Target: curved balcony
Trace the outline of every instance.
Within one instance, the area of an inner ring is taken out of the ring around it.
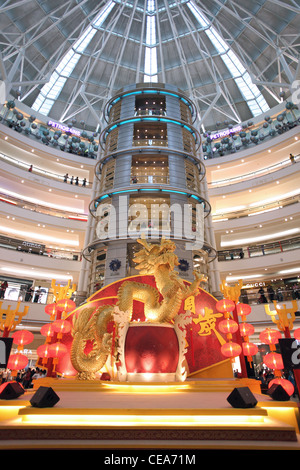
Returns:
[[[292,250],[296,250],[300,248],[300,237],[297,237],[289,239],[281,240],[270,243],[259,244],[255,246],[238,247],[230,250],[222,250],[218,251],[218,261],[222,262],[224,261],[228,261],[258,257],[272,254],[281,253]]]
[[[92,185],[92,181],[87,181],[86,178],[81,179],[75,178],[71,181],[70,177],[66,179],[65,175],[57,174],[29,164],[10,156],[3,154],[5,153],[0,153],[0,160],[22,170],[30,172],[32,174],[34,174],[57,181],[62,182],[67,182],[79,186],[83,187],[87,187]]]
[[[178,99],[184,103],[190,110],[193,122],[197,119],[197,113],[196,108],[193,102],[187,98],[184,94],[179,91],[169,90],[166,88],[155,85],[137,84],[135,89],[123,91],[124,90],[119,91],[106,105],[104,111],[104,119],[109,123],[109,119],[111,108],[121,100],[129,96],[140,96],[144,95],[157,96],[169,96],[174,97]]]
[[[58,257],[44,256],[39,256],[35,254],[0,247],[1,262],[0,263],[0,272],[2,276],[10,276],[14,278],[21,279],[42,280],[49,281],[52,279],[66,281],[71,278],[76,282],[79,275],[81,264],[78,260],[68,259]]]
[[[201,144],[201,138],[200,134],[196,128],[188,124],[181,120],[172,118],[165,117],[145,116],[140,117],[136,116],[132,116],[125,119],[119,119],[114,121],[103,129],[100,135],[99,142],[101,147],[105,152],[106,148],[106,140],[108,136],[111,132],[119,127],[127,124],[136,123],[158,123],[173,124],[189,132],[192,137],[193,137],[195,145],[195,150],[197,151]],[[160,143],[160,139],[157,139],[157,143],[159,147],[167,147],[165,139],[161,145]],[[137,143],[137,139],[132,141]],[[150,142],[148,138],[146,142]],[[113,150],[117,151],[117,147]],[[150,146],[148,145],[144,145],[145,147]]]
[[[70,210],[65,209],[61,209],[49,206],[38,204],[35,202],[30,202],[30,200],[19,198],[10,194],[0,193],[0,201],[11,206],[23,209],[37,213],[56,217],[64,219],[69,219],[77,221],[87,222],[87,215],[81,212],[77,212]]]
[[[275,173],[284,169],[290,167],[291,163],[296,163],[300,162],[300,154],[290,157],[285,159],[280,162],[270,166],[262,168],[262,169],[254,171],[241,175],[236,176],[229,178],[224,179],[210,182],[208,182],[208,187],[210,191],[215,188],[224,187],[228,188],[230,192],[231,185],[246,182],[244,181],[249,181],[253,179],[268,175],[273,175],[277,178],[280,178],[280,174],[278,177]],[[294,171],[294,167],[291,171]]]
[[[105,194],[101,194],[90,203],[89,210],[92,216],[96,218],[95,214],[97,210],[99,204],[115,195],[127,195],[144,196],[147,194],[158,196],[177,195],[181,195],[185,196],[190,199],[190,203],[198,203],[203,205],[204,209],[204,217],[207,217],[210,213],[211,207],[208,201],[198,195],[198,193],[182,191],[172,187],[166,188],[159,185],[140,185],[135,184],[131,186],[124,188],[119,188],[118,190],[109,192]]]
[[[148,146],[133,146],[135,147],[124,148],[117,150],[113,151],[112,153],[106,154],[96,162],[95,169],[95,173],[97,178],[99,179],[99,174],[101,174],[101,169],[105,163],[107,163],[110,159],[114,159],[121,155],[128,154],[137,155],[142,152],[144,156],[145,155],[160,154],[158,155],[173,154],[178,155],[185,159],[191,159],[197,167],[199,172],[199,176],[201,176],[201,181],[205,176],[206,172],[206,168],[204,165],[202,160],[192,153],[189,153],[181,150],[175,149],[169,147],[165,147],[155,146],[155,149]]]
[[[298,107],[292,103],[286,103],[286,107],[280,106],[280,111],[275,110],[274,114],[261,116],[255,119],[259,122],[250,121],[246,124],[231,126],[221,131],[211,132],[207,132],[203,134],[203,143],[202,148],[205,160],[226,156],[246,149],[255,148],[260,144],[266,141],[271,143],[274,138],[282,135],[289,130],[299,126],[300,122],[300,113]]]
[[[86,259],[87,261],[91,261],[91,257],[94,250],[107,244],[108,240],[102,240],[98,239],[100,240],[95,240],[85,247],[82,251],[82,257]],[[217,252],[211,245],[204,241],[201,249],[197,248],[197,252],[202,253],[207,257],[207,262],[209,263],[213,261],[217,258]],[[166,236],[171,239],[175,241],[181,241],[193,243],[194,241],[189,238],[183,237],[178,238],[168,231],[165,232],[161,230],[160,236]],[[109,238],[109,243],[122,240],[126,243],[131,243],[137,239],[140,234],[137,233],[137,237],[133,238],[129,237],[115,238]],[[105,261],[102,260],[100,264],[103,266],[105,265]],[[197,265],[197,260],[195,262]]]
[[[296,194],[295,196],[288,197],[284,199],[279,200],[275,200],[275,198],[273,202],[266,203],[262,201],[261,205],[257,204],[253,207],[248,206],[244,207],[239,210],[231,210],[229,209],[225,211],[221,209],[216,212],[212,214],[212,218],[213,222],[223,222],[229,220],[238,219],[246,217],[260,216],[260,215],[275,211],[291,205],[297,204],[300,200],[300,194]]]
[[[0,234],[0,247],[6,249],[20,252],[25,253],[56,259],[70,260],[75,261],[81,261],[81,251],[74,251],[70,249],[61,249],[57,248],[55,249],[47,245],[19,239],[15,239],[10,237],[6,237]]]
[[[66,152],[83,157],[93,159],[97,158],[98,144],[95,139],[95,134],[89,134],[83,130],[74,129],[71,125],[65,125],[49,120],[45,117],[45,122],[42,122],[18,108],[15,103],[11,100],[4,105],[0,113],[0,120],[2,124],[34,141],[39,141],[45,145]]]

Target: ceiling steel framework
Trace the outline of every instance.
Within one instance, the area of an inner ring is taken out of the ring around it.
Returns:
[[[246,101],[208,34],[207,28],[211,28],[220,36],[239,59],[271,108],[292,93],[295,81],[300,79],[299,1],[294,0],[252,0],[192,0],[198,11],[208,20],[208,27],[201,25],[189,7],[189,0],[153,0],[150,12],[148,0],[114,0],[114,6],[81,55],[77,64],[65,83],[49,114],[52,119],[68,122],[75,118],[78,124],[84,121],[87,128],[94,129],[101,124],[103,104],[121,88],[129,84],[144,81],[147,15],[155,15],[156,23],[157,73],[159,82],[166,82],[177,86],[192,98],[197,106],[200,122],[205,129],[214,128],[217,122],[242,122],[251,119],[252,115]],[[95,0],[54,0],[47,2],[40,0],[1,1],[0,14],[0,69],[2,84],[2,103],[11,92],[27,105],[32,106],[40,91],[60,62],[108,2]]]

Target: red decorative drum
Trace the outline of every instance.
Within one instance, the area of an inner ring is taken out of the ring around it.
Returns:
[[[124,354],[128,380],[143,380],[147,381],[168,380],[175,380],[175,376],[179,359],[179,344],[176,332],[173,325],[143,322],[134,322],[129,325],[125,341]]]

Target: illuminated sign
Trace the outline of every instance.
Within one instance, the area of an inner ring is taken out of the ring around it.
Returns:
[[[47,124],[48,124],[48,126],[58,129],[64,132],[72,134],[77,136],[80,137],[80,131],[73,128],[71,128],[66,125],[61,124],[50,120]]]
[[[242,130],[242,126],[238,126],[219,132],[209,136],[212,139],[217,139],[222,138],[234,133],[239,132]]]

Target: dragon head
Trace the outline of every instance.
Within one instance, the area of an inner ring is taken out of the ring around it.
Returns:
[[[138,239],[137,242],[143,246],[134,256],[133,261],[137,264],[135,269],[139,270],[141,275],[153,275],[159,266],[163,265],[167,266],[170,271],[173,271],[174,267],[179,264],[177,255],[174,254],[176,247],[175,243],[162,237],[160,244],[156,244],[148,243],[145,238]]]

